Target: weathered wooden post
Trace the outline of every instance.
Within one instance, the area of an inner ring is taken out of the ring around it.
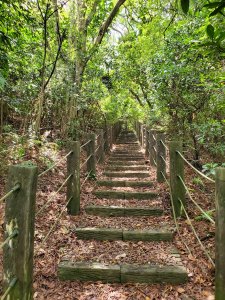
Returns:
[[[156,137],[155,139],[156,130],[150,130],[149,133],[149,150],[150,156],[149,154],[150,158],[150,165],[155,166],[156,166]]]
[[[215,185],[216,193],[216,240],[215,238],[216,245],[215,268],[215,300],[225,300],[225,168],[220,167],[216,169],[216,187]]]
[[[157,152],[156,156],[157,168],[157,182],[164,182],[165,180],[164,176],[166,176],[166,150],[164,145],[165,143],[165,134],[163,133],[157,133],[156,136],[156,146]]]
[[[178,141],[170,141],[169,144],[170,167],[170,179],[171,195],[174,206],[175,214],[176,218],[182,215],[182,206],[180,202],[181,201],[185,207],[185,189],[180,178],[184,181],[184,162],[183,160],[178,153],[178,150],[181,154],[183,151],[182,142]]]
[[[5,216],[5,236],[6,238],[13,234],[16,229],[19,233],[7,243],[3,248],[4,289],[7,290],[7,289],[14,278],[16,281],[15,286],[12,288],[7,297],[8,300],[21,299],[27,300],[33,299],[33,265],[34,243],[34,232],[35,210],[36,195],[38,172],[37,166],[21,164],[21,165],[12,166],[9,168],[8,185],[8,189],[11,190],[15,185],[19,183],[20,187],[19,189],[6,199]]]
[[[73,215],[78,215],[80,210],[80,142],[76,141],[74,141],[70,143],[69,150],[73,152],[67,157],[67,176],[72,175],[69,179],[67,183],[67,201],[71,200],[70,201],[67,206],[67,208],[68,214]]]
[[[105,153],[109,153],[110,149],[110,142],[109,129],[107,125],[105,126],[104,137],[104,149]]]
[[[103,163],[105,158],[104,145],[104,133],[102,129],[100,130],[99,131],[99,153],[98,151],[99,155],[99,163]]]
[[[96,134],[92,133],[89,133],[88,136],[88,140],[90,140],[90,142],[87,146],[87,157],[91,156],[87,162],[87,171],[91,173],[89,174],[95,175],[96,173],[96,157],[95,153],[96,143]]]
[[[145,145],[145,153],[146,157],[149,157],[149,136],[150,138],[149,130],[150,129],[146,128],[146,137],[145,142],[146,140]]]
[[[144,145],[144,128],[143,124],[140,123],[140,142],[142,148]]]

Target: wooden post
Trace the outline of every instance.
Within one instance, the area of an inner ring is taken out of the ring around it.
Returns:
[[[156,150],[155,152],[156,146],[156,137],[155,139],[156,130],[150,130],[149,133],[149,145],[150,161],[150,165],[152,166],[156,166]]]
[[[225,168],[220,167],[216,169],[216,212],[216,244],[215,277],[215,300],[225,300]]]
[[[96,143],[96,135],[93,133],[89,133],[88,136],[88,140],[92,140],[91,141],[87,146],[87,157],[91,156],[90,157],[90,158],[87,162],[87,172],[91,172],[92,175],[95,175],[96,173],[96,157],[95,153]]]
[[[109,129],[107,125],[105,126],[104,137],[104,142],[105,140],[104,145],[104,149],[105,153],[109,153],[110,149],[110,144]]]
[[[100,134],[99,139],[99,144],[100,142],[99,146],[100,144],[99,153],[98,151],[99,155],[99,163],[103,163],[104,161],[105,156],[104,149],[104,133],[102,129],[100,130],[99,131],[99,136]]]
[[[4,287],[5,291],[8,287],[13,278],[17,278],[17,281],[7,297],[8,300],[21,299],[27,300],[29,299],[33,299],[33,264],[34,242],[34,231],[35,209],[37,182],[37,166],[21,164],[22,165],[12,166],[9,169],[8,184],[8,189],[11,190],[18,182],[20,185],[20,189],[7,198],[5,212],[5,239],[15,231],[13,230],[18,230],[18,235],[12,239],[4,246],[3,251]]]
[[[170,167],[170,177],[171,195],[174,206],[175,214],[176,218],[182,215],[182,207],[180,201],[180,199],[185,207],[185,189],[180,179],[179,180],[179,175],[184,181],[184,162],[177,152],[178,150],[181,154],[183,151],[182,146],[182,142],[178,141],[171,141],[169,144]]]
[[[70,177],[67,183],[67,200],[68,202],[70,198],[71,199],[67,206],[67,208],[68,214],[73,215],[78,215],[80,210],[80,142],[76,141],[70,143],[70,147],[69,150],[73,152],[67,157],[67,173],[68,177],[71,173],[73,177]]]
[[[146,128],[146,137],[145,142],[146,140],[145,147],[145,153],[146,157],[149,157],[149,139],[150,133],[149,135],[149,130],[150,129]]]
[[[163,133],[157,133],[156,136],[156,145],[157,153],[156,157],[157,167],[157,182],[163,182],[165,181],[164,177],[165,176],[166,176],[166,162],[165,164],[166,156],[166,150],[163,144],[164,142],[165,144],[165,134]],[[164,176],[163,175],[164,173]]]

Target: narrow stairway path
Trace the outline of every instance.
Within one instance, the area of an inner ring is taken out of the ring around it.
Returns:
[[[151,180],[149,173],[150,168],[146,163],[144,155],[134,133],[124,130],[120,135],[107,163],[103,176],[97,183],[97,188],[94,192],[89,204],[85,206],[84,212],[74,224],[74,229],[76,236],[76,243],[79,247],[68,250],[65,259],[60,262],[58,269],[58,275],[60,280],[100,281],[110,283],[163,283],[178,284],[186,282],[188,277],[177,250],[173,245],[174,225],[170,217],[164,213],[163,206],[160,196],[161,192],[156,182]]]

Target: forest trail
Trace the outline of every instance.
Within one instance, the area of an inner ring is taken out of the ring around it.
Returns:
[[[187,282],[188,278],[187,272],[182,264],[180,256],[173,242],[175,227],[170,215],[164,209],[161,196],[164,191],[160,189],[160,184],[150,178],[151,168],[148,163],[134,133],[129,131],[122,131],[112,151],[102,178],[97,181],[97,188],[93,191],[94,197],[89,205],[85,206],[84,212],[78,219],[74,227],[77,241],[82,241],[82,247],[68,251],[67,256],[60,263],[58,267],[58,275],[60,280],[81,281],[100,281],[106,283],[143,283],[150,284],[154,283],[179,284]]]

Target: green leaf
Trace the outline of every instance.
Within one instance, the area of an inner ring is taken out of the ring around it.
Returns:
[[[225,3],[222,4],[213,11],[209,16],[210,17],[215,15],[221,12],[221,10],[225,7]]]
[[[189,10],[190,1],[188,0],[181,0],[181,7],[184,13],[187,14]]]
[[[210,24],[209,24],[206,29],[207,34],[209,38],[213,40],[215,32],[214,27]]]
[[[212,2],[214,3],[209,3],[204,5],[203,7],[211,8],[215,8],[219,6],[221,3],[222,2]]]

